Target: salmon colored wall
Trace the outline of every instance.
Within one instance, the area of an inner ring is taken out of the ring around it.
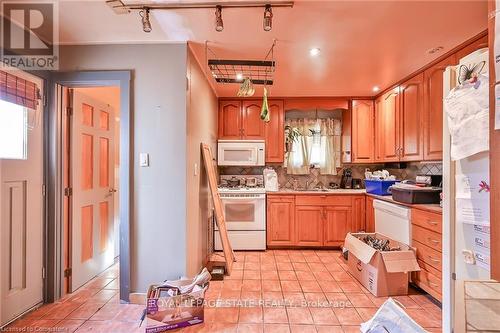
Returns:
[[[186,260],[186,271],[189,276],[196,275],[205,263],[208,247],[208,222],[210,218],[212,209],[211,199],[206,176],[206,172],[201,154],[200,143],[208,143],[215,152],[217,136],[217,121],[218,101],[215,93],[206,78],[202,68],[189,47],[188,51],[187,68],[188,87],[187,98],[187,196],[187,216],[186,249],[187,253]]]

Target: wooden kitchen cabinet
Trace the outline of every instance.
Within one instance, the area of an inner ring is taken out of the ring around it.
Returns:
[[[373,100],[352,100],[352,163],[370,163],[374,161],[374,122],[375,112]]]
[[[381,111],[376,114],[382,117],[378,140],[380,142],[381,160],[383,162],[394,162],[399,160],[400,129],[399,97],[397,92],[391,90],[382,96]]]
[[[349,206],[328,206],[324,208],[324,219],[323,223],[324,229],[324,240],[323,245],[328,246],[339,246],[343,243],[348,232],[354,231],[353,224],[353,208]]]
[[[447,66],[456,64],[456,56],[452,55],[436,64],[424,71],[424,101],[423,124],[423,160],[442,160],[443,150],[443,74]]]
[[[227,101],[225,100],[220,102],[219,106],[218,125],[218,133],[219,139],[242,139],[242,122],[241,101],[235,100]]]
[[[284,160],[284,153],[285,149],[284,144],[285,139],[284,138],[284,105],[283,100],[268,100],[268,102],[270,113],[270,121],[265,124],[266,155],[266,162],[271,163],[282,163]]]
[[[265,123],[260,117],[261,109],[262,105],[262,101],[242,101],[242,139],[251,140],[256,140],[265,139]]]
[[[402,161],[421,161],[423,158],[422,121],[423,105],[423,73],[421,73],[400,85],[399,91],[400,111],[400,118],[399,159]]]
[[[295,244],[295,200],[294,196],[287,195],[281,196],[272,195],[267,201],[267,245],[274,246],[286,246]]]
[[[296,206],[295,210],[296,230],[296,245],[301,246],[323,246],[323,228],[325,212],[323,206]]]
[[[375,213],[373,205],[374,198],[369,196],[366,196],[366,217],[365,228],[366,232],[375,232]]]
[[[267,124],[260,117],[262,102],[261,98],[258,100],[221,100],[219,106],[219,110],[218,133],[219,139],[224,139],[265,140],[266,146],[266,162],[271,163],[279,163],[283,162],[284,156],[284,112],[283,100],[268,100],[270,112],[270,120]]]

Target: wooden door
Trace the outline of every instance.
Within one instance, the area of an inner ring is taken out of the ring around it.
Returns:
[[[294,196],[273,196],[268,197],[267,204],[267,246],[286,245],[294,245],[295,241],[295,213]]]
[[[352,207],[348,206],[325,206],[324,237],[324,246],[337,246],[341,245],[344,241],[347,233],[353,231],[352,211]]]
[[[352,163],[369,163],[374,161],[374,105],[372,100],[353,100],[352,105]]]
[[[366,223],[365,221],[366,229],[365,227],[366,232],[375,232],[375,214],[373,205],[373,201],[374,201],[373,197],[367,196],[366,197]]]
[[[282,163],[284,159],[284,111],[283,100],[269,100],[270,117],[270,121],[267,123],[265,123],[266,157],[266,163]]]
[[[423,104],[423,73],[421,73],[407,81],[400,86],[400,92],[399,96],[400,102],[400,160],[403,161],[421,161],[423,158],[422,122]]]
[[[296,206],[295,210],[296,230],[296,245],[303,246],[321,246],[323,243],[323,232],[324,210],[323,206]]]
[[[218,133],[219,139],[241,139],[243,134],[242,133],[242,122],[241,101],[221,101],[219,105],[218,126]]]
[[[383,117],[382,122],[382,131],[383,135],[379,137],[382,142],[382,161],[387,162],[399,161],[399,137],[400,139],[399,130],[400,129],[399,122],[399,97],[397,91],[390,91],[383,96],[383,102],[382,113]]]
[[[260,118],[261,108],[261,100],[257,101],[243,101],[242,106],[242,135],[243,139],[253,140],[254,139],[265,139],[265,122]]]
[[[24,149],[26,159],[0,159],[0,314],[0,327],[43,301],[43,239],[44,235],[43,210],[43,143],[44,139],[43,106],[39,104],[37,112],[38,121],[34,122],[32,128],[27,129],[28,121],[28,110],[23,107],[0,100],[0,121],[5,121],[0,128],[3,132],[8,127],[7,135],[12,141],[7,143],[11,147],[19,147],[19,154]],[[43,81],[28,74],[15,71],[15,75],[35,83],[39,87],[43,87]],[[5,331],[16,331],[16,327],[8,327]],[[13,139],[14,134],[18,139]],[[33,331],[38,330],[33,327]]]
[[[114,263],[113,215],[114,209],[113,203],[114,187],[114,114],[109,106],[82,93],[75,89],[73,93],[73,109],[71,143],[72,187],[72,240],[71,245],[72,261],[71,265],[72,273],[70,289],[73,292]]]
[[[374,162],[382,162],[383,160],[385,136],[384,129],[384,115],[383,110],[384,104],[384,100],[383,95],[375,100],[374,121]]]
[[[442,160],[443,156],[443,74],[447,66],[455,65],[456,61],[455,55],[452,55],[424,71],[424,98],[423,121],[423,160]]]

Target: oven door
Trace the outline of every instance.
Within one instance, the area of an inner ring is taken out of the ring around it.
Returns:
[[[265,213],[265,195],[257,197],[253,197],[249,196],[242,196],[222,197],[223,209],[227,230],[259,230],[264,231],[266,228]]]

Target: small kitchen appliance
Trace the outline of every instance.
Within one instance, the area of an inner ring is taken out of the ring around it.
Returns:
[[[350,168],[346,168],[345,170],[344,168],[343,174],[341,180],[340,187],[344,189],[351,189],[352,187],[352,171]]]
[[[217,164],[220,166],[265,166],[265,140],[218,140],[218,145]]]

